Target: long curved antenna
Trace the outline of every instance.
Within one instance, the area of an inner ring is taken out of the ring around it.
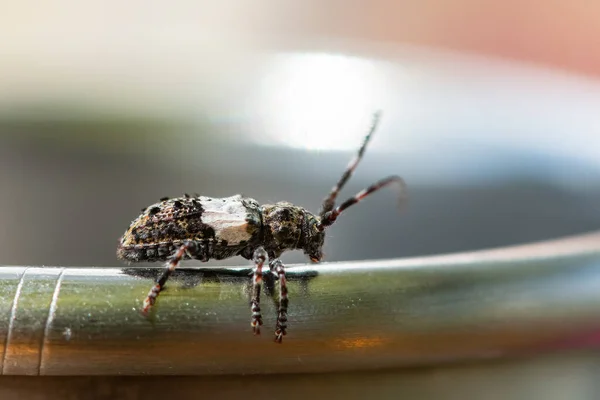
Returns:
[[[356,156],[351,161],[337,183],[331,190],[328,196],[324,199],[320,213],[322,219],[326,214],[334,209],[337,196],[343,187],[352,175],[362,158],[368,144],[379,123],[381,112],[377,111],[373,116],[372,124],[369,131],[364,140]]]
[[[323,230],[334,223],[339,215],[345,210],[351,206],[359,202],[369,195],[382,188],[391,184],[398,184],[400,191],[400,202],[406,198],[406,185],[404,181],[401,177],[394,175],[383,179],[377,182],[348,199],[336,208],[326,213],[321,217],[321,221],[318,226],[319,230]]]

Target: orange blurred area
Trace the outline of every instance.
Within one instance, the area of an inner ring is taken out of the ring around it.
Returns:
[[[180,37],[189,42],[197,41],[196,32],[206,32],[201,42],[218,42],[224,38],[244,39],[262,32],[272,41],[280,41],[297,34],[306,42],[317,36],[365,41],[370,40],[391,43],[421,45],[509,58],[547,65],[584,74],[597,75],[600,71],[600,55],[597,49],[597,39],[600,34],[600,3],[582,0],[567,1],[553,0],[510,0],[502,1],[482,0],[442,0],[404,1],[383,0],[352,2],[341,0],[292,2],[288,1],[262,0],[228,2],[186,1],[164,4],[135,1],[124,4],[114,1],[91,4],[64,1],[50,5],[36,4],[26,1],[3,7],[2,37],[11,39],[0,45],[3,55],[25,55],[28,46],[49,41],[63,33],[63,41],[55,46],[61,51],[76,41],[91,48],[103,42],[100,52],[115,52],[133,41],[154,40],[157,59],[170,40]],[[106,47],[111,41],[114,46],[112,50]]]
[[[406,2],[391,1],[349,2],[335,0],[320,3],[308,2],[292,7],[284,3],[270,2],[277,20],[264,13],[257,25],[259,29],[300,33],[320,34],[353,39],[400,43],[449,49],[541,64],[582,74],[595,75],[600,74],[600,53],[597,49],[597,39],[600,35],[600,3],[582,0],[568,2],[557,0],[510,0],[504,1],[482,0],[429,0]]]

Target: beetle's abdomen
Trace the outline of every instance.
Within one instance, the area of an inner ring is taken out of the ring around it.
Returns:
[[[262,225],[259,204],[254,200],[238,195],[220,199],[206,197],[178,198],[166,200],[148,207],[132,223],[121,239],[117,253],[117,257],[131,261],[151,261],[165,259],[184,241],[189,240],[205,243],[213,251],[221,251],[227,247],[237,248],[242,247],[256,236],[260,231]]]

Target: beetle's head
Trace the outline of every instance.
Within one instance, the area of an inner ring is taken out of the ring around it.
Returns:
[[[319,218],[307,212],[305,216],[306,220],[304,235],[303,234],[305,240],[302,247],[303,251],[310,259],[314,263],[320,262],[323,258],[323,249],[325,237],[325,231],[319,228]]]

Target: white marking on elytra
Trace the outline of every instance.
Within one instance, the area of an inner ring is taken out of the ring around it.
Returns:
[[[237,245],[242,241],[248,241],[251,237],[251,233],[248,232],[247,210],[242,201],[242,195],[237,195],[221,199],[210,199],[206,197],[201,197],[200,200],[203,210],[201,218],[203,223],[210,226],[214,229],[217,238],[228,241],[228,245]]]

